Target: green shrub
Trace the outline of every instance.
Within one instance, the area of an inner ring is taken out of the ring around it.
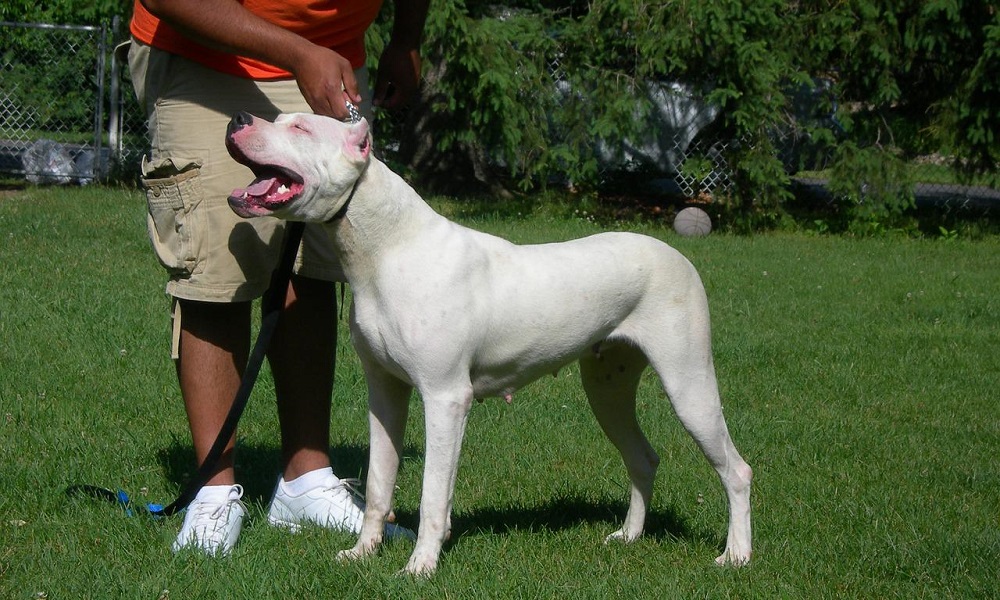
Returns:
[[[1000,151],[994,132],[1000,130],[1000,114],[991,109],[1000,62],[1000,16],[991,2],[947,0],[897,2],[870,0],[793,2],[771,0],[749,3],[733,0],[678,0],[657,3],[623,0],[507,2],[503,7],[480,0],[436,0],[426,30],[424,53],[429,78],[415,139],[404,158],[424,172],[439,166],[452,173],[458,156],[481,176],[485,166],[500,164],[515,183],[525,189],[557,179],[586,187],[598,184],[603,174],[594,152],[597,138],[612,146],[642,136],[651,106],[642,90],[648,81],[682,81],[721,109],[711,134],[731,141],[726,152],[735,185],[728,203],[754,219],[772,220],[788,196],[788,174],[779,157],[778,139],[790,135],[807,141],[811,149],[803,168],[832,168],[834,190],[866,189],[864,219],[897,213],[913,202],[906,178],[888,184],[883,178],[899,172],[898,163],[932,151],[951,156],[968,170],[995,173]],[[810,110],[824,118],[810,119],[796,113],[795,95],[819,82],[830,84]],[[388,34],[384,23],[374,29],[375,48]]]

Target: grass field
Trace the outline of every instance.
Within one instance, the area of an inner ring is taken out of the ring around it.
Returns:
[[[349,535],[315,529],[293,536],[268,527],[263,516],[277,470],[278,439],[269,374],[259,382],[241,426],[239,464],[251,514],[233,555],[217,560],[169,550],[181,520],[126,516],[117,506],[64,496],[66,485],[83,482],[125,489],[141,501],[168,502],[189,477],[193,455],[168,353],[168,321],[161,274],[145,239],[143,202],[135,191],[97,189],[31,190],[0,198],[0,599],[443,598],[1000,598],[1000,391],[1000,239],[920,240],[894,236],[863,239],[785,234],[684,240],[658,224],[622,224],[665,239],[683,251],[702,272],[713,313],[716,362],[730,430],[754,471],[754,560],[746,569],[718,569],[713,562],[726,538],[725,500],[716,476],[681,428],[653,377],[645,376],[640,391],[641,420],[662,459],[645,538],[632,545],[602,545],[603,537],[618,527],[626,509],[627,479],[619,458],[597,429],[571,367],[518,393],[510,407],[498,399],[473,407],[456,494],[453,535],[433,580],[397,577],[412,547],[408,542],[389,543],[379,556],[358,564],[337,564],[334,553],[354,543]],[[341,476],[363,476],[367,445],[364,382],[344,334],[337,374],[332,458]],[[593,233],[601,228],[582,215],[542,208],[501,216],[441,202],[442,209],[479,228],[522,242],[546,241]],[[416,526],[422,463],[422,412],[415,398],[396,502],[400,523]]]

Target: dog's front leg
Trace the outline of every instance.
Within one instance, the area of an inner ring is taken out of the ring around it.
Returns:
[[[386,518],[391,510],[394,489],[402,452],[411,386],[397,379],[376,366],[371,368],[366,365],[369,399],[370,453],[366,490],[366,507],[361,531],[356,545],[351,549],[340,552],[338,558],[352,560],[373,554],[383,541]]]
[[[426,448],[419,528],[416,546],[404,570],[409,575],[430,575],[436,568],[442,546],[449,532],[452,502],[462,442],[468,416],[473,400],[472,384],[466,384],[452,391],[422,394],[425,408]]]

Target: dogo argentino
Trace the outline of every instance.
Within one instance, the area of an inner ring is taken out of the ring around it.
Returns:
[[[631,542],[642,534],[659,459],[637,423],[635,412],[638,379],[648,364],[657,372],[678,417],[718,473],[728,499],[730,521],[725,550],[716,562],[743,565],[751,556],[750,484],[753,472],[732,443],[724,418],[713,365],[707,299],[698,273],[682,255],[661,241],[633,233],[604,233],[568,242],[521,246],[459,225],[434,212],[403,180],[371,155],[371,138],[366,121],[350,124],[310,114],[280,115],[273,123],[243,113],[233,116],[226,141],[233,158],[253,169],[256,178],[246,189],[234,191],[228,203],[240,217],[267,216],[326,224],[354,295],[349,319],[353,341],[366,373],[369,396],[370,454],[363,525],[356,546],[339,554],[341,558],[360,558],[374,553],[382,542],[384,522],[390,511],[404,437],[410,391],[416,387],[425,406],[426,446],[418,537],[404,572],[427,575],[435,570],[447,535],[461,444],[473,399],[509,396],[537,378],[578,360],[584,389],[600,426],[621,454],[631,481],[630,503],[623,527],[606,538]]]

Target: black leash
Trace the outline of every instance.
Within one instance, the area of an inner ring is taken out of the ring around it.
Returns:
[[[261,306],[261,326],[233,403],[214,443],[197,472],[177,498],[166,507],[156,504],[148,504],[142,509],[154,516],[163,517],[175,514],[187,506],[211,477],[230,439],[235,431],[256,381],[284,305],[297,251],[301,241],[305,224],[301,222],[289,222],[279,263],[272,275],[270,286],[263,296]],[[122,505],[130,514],[134,508],[128,495],[122,489],[116,492],[97,486],[83,484],[69,486],[65,492],[72,497],[84,495]]]

